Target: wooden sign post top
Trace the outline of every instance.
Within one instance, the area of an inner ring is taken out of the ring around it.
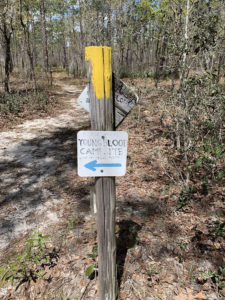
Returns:
[[[111,95],[112,85],[112,78],[111,55],[111,48],[109,47],[103,46],[105,47],[90,46],[85,48],[85,61],[90,61],[89,68],[93,68],[88,70],[91,75],[92,73],[92,86],[93,84],[95,94],[97,99],[101,100],[102,99],[109,99]]]
[[[90,83],[85,88],[78,98],[77,101],[79,105],[89,112],[91,111],[91,101],[90,97],[95,96],[98,100],[109,99],[113,98],[112,97],[111,93],[113,89],[113,92],[114,99],[112,99],[115,112],[115,120],[113,125],[117,128],[124,119],[136,104],[139,99],[132,89],[126,85],[123,81],[119,79],[112,73],[111,60],[111,48],[107,47],[98,47],[92,46],[85,49],[85,59],[87,63],[87,71],[89,78],[88,78],[91,83],[91,87],[94,91],[90,91]]]

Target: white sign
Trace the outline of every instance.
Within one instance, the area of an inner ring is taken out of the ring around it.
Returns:
[[[78,104],[87,111],[90,112],[90,100],[88,94],[88,86],[86,86],[82,93],[80,95],[77,100]]]
[[[77,148],[78,170],[78,175],[82,177],[92,177],[115,176],[124,176],[126,172],[127,144],[128,146],[128,134],[123,131],[79,131],[77,135]]]
[[[118,126],[128,114],[138,101],[139,99],[137,95],[121,80],[117,79],[114,76],[115,88],[115,126],[118,127]],[[90,101],[88,93],[88,87],[87,85],[81,94],[78,98],[78,104],[86,110],[86,111],[90,112]]]

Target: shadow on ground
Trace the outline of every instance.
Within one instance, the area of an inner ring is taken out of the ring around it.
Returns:
[[[32,228],[32,222],[34,222],[37,214],[42,214],[42,223],[43,221],[43,215],[52,208],[55,215],[52,218],[58,213],[54,211],[54,203],[61,201],[63,206],[66,199],[71,198],[81,199],[78,208],[82,209],[87,209],[87,199],[85,198],[89,193],[89,183],[76,184],[77,178],[77,147],[76,142],[77,136],[77,132],[82,129],[89,129],[86,126],[77,130],[70,128],[64,128],[55,132],[51,135],[47,137],[36,138],[19,144],[14,148],[9,149],[5,149],[4,156],[10,157],[10,161],[3,161],[0,165],[0,234],[11,234],[16,227],[20,227],[25,221],[27,226]],[[84,197],[84,203],[81,202]]]
[[[118,223],[119,227],[119,234],[117,240],[117,260],[118,272],[117,277],[118,275],[118,286],[120,287],[122,279],[124,268],[125,261],[127,253],[128,250],[136,245],[138,240],[138,232],[141,230],[141,226],[131,220],[123,220]]]

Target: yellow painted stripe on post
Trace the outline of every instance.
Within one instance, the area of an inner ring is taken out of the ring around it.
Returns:
[[[112,77],[111,54],[111,48],[109,47],[104,46],[104,47],[91,46],[85,48],[85,60],[90,62],[91,71],[92,75],[92,82],[94,89],[95,94],[97,99],[103,99],[107,98],[109,99],[111,95],[110,96],[112,85]]]

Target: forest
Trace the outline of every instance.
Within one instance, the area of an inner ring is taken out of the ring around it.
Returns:
[[[106,45],[112,47],[113,57],[113,70],[123,76],[137,76],[154,78],[156,86],[160,77],[169,77],[173,80],[179,77],[182,83],[189,75],[190,71],[197,71],[204,72],[212,80],[218,83],[224,72],[224,1],[218,0],[193,0],[188,1],[164,0],[153,1],[143,0],[135,1],[115,0],[107,1],[95,0],[91,1],[73,0],[21,0],[17,1],[9,0],[2,0],[0,14],[1,48],[1,76],[5,92],[9,92],[10,74],[17,74],[19,78],[28,78],[33,81],[33,89],[37,90],[36,77],[38,72],[45,72],[46,76],[50,82],[51,72],[59,66],[75,77],[85,75],[84,56],[84,46],[99,45]]]
[[[109,46],[112,52],[112,70],[116,77],[121,79],[139,96],[139,102],[118,128],[128,132],[129,139],[126,176],[116,178],[116,226],[118,299],[162,300],[219,300],[225,298],[225,156],[225,0],[0,0],[0,237],[0,299],[63,299],[97,299],[98,258],[95,215],[89,211],[94,180],[77,177],[76,139],[78,131],[90,128],[90,117],[77,103],[77,98],[87,84],[87,65],[85,61],[85,48],[89,46]]]

